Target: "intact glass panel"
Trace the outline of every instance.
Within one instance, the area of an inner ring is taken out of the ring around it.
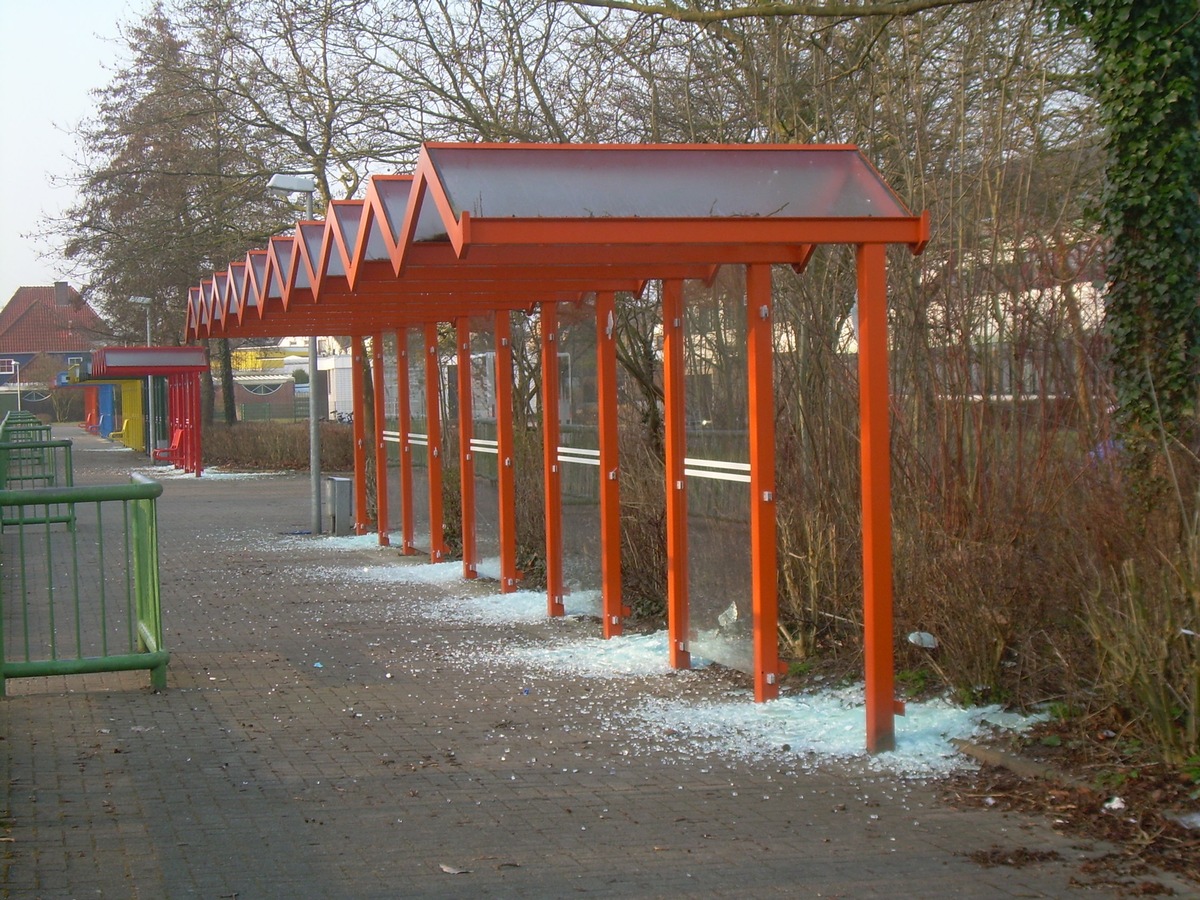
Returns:
[[[383,336],[382,364],[384,391],[383,449],[386,454],[388,523],[389,537],[393,545],[399,545],[402,532],[402,514],[399,463],[398,399],[397,390],[397,343],[395,334],[387,334]]]
[[[593,299],[582,303],[558,303],[558,339],[560,394],[557,405],[560,429],[558,460],[561,472],[564,605],[568,614],[599,614],[601,593],[600,516],[599,496],[600,486],[595,307]]]
[[[413,541],[415,547],[426,552],[430,552],[429,483],[428,413],[426,404],[425,347],[423,331],[419,328],[408,328],[406,332],[409,386],[410,414],[409,442],[411,459],[413,491]]]
[[[476,543],[480,574],[500,579],[499,510],[497,434],[497,406],[494,320],[490,317],[480,316],[471,318],[472,454],[474,464]]]

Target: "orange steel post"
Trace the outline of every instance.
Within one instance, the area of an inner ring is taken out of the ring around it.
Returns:
[[[383,337],[380,332],[372,336],[372,371],[374,426],[376,483],[376,501],[378,542],[380,546],[390,546],[388,488],[388,474],[387,470],[388,454],[383,435],[386,411],[386,399],[383,368]]]
[[[182,380],[174,376],[168,376],[168,423],[171,428],[180,427],[190,419],[190,379]],[[190,472],[194,470],[193,452],[194,448],[194,438],[190,424],[183,433],[180,459],[175,461],[177,465],[181,464],[185,471]]]
[[[166,379],[167,391],[166,405],[164,417],[168,434],[174,434],[176,427],[177,408],[182,404],[184,396],[180,389],[180,385],[186,385],[190,382],[186,376],[182,379],[174,375],[167,375]],[[183,432],[176,460],[176,466],[182,461],[185,465],[190,462],[190,458],[192,439],[190,432]],[[184,471],[191,471],[186,466]]]
[[[190,403],[186,404],[186,425],[190,433],[192,446],[191,465],[196,476],[201,477],[203,468],[202,451],[201,406],[200,381],[199,373],[193,373],[188,380],[187,384],[190,389]]]
[[[191,392],[191,399],[189,421],[193,442],[193,457],[192,462],[194,471],[197,477],[201,477],[203,469],[202,446],[202,428],[201,424],[202,402],[199,373],[194,373],[189,380]]]
[[[690,668],[689,631],[687,532],[687,501],[684,462],[686,450],[684,382],[683,283],[677,280],[662,283],[663,329],[663,384],[665,427],[666,511],[669,660],[673,668]]]
[[[895,749],[892,566],[886,272],[886,248],[882,245],[859,245],[857,251],[861,469],[863,522],[864,638],[867,751],[874,754]]]
[[[365,378],[363,370],[365,355],[364,338],[360,334],[352,336],[352,367],[351,372],[352,386],[353,420],[352,427],[353,435],[355,507],[354,512],[355,534],[364,534],[367,529],[366,450],[365,423]]]
[[[544,515],[546,542],[547,607],[549,617],[564,615],[562,572],[562,516],[561,465],[558,459],[558,448],[560,439],[559,378],[557,303],[544,301],[540,306],[541,389],[540,399],[542,416],[544,485]]]
[[[176,428],[177,408],[181,405],[183,398],[180,392],[180,384],[188,384],[188,378],[181,379],[175,375],[166,375],[167,390],[166,395],[166,405],[163,416],[166,424],[168,434],[173,434]],[[181,462],[189,463],[192,440],[191,432],[183,432],[180,444],[176,466]],[[191,470],[185,467],[185,471]]]
[[[603,636],[609,638],[622,634],[622,617],[629,613],[623,608],[620,563],[620,508],[615,325],[615,295],[611,292],[600,292],[596,299],[596,328],[600,482],[601,562],[603,621]]]
[[[181,381],[175,377],[168,377],[168,417],[170,426],[177,427],[189,422],[181,442],[181,458],[175,461],[178,466],[181,462],[183,470],[189,472],[194,471],[194,438],[190,424],[190,380]]]
[[[168,429],[168,433],[172,433],[178,427],[182,420],[179,410],[184,401],[184,396],[180,390],[180,380],[174,375],[168,375],[167,380],[167,404],[165,417]],[[192,437],[190,430],[184,432],[181,441],[179,461],[189,464],[192,446]],[[190,382],[185,379],[182,383],[186,385]],[[185,472],[191,469],[185,467]]]
[[[414,539],[413,478],[409,436],[411,429],[411,408],[408,347],[409,329],[405,327],[396,331],[397,354],[397,380],[399,460],[402,542],[404,555],[415,554]]]
[[[455,321],[457,373],[459,452],[463,577],[471,580],[477,576],[477,553],[474,467],[471,442],[473,433],[471,364],[469,319],[464,315]]]
[[[424,358],[426,389],[426,408],[428,448],[429,514],[431,561],[439,561],[445,554],[443,527],[443,465],[441,449],[441,428],[439,390],[439,367],[436,323],[427,323],[424,327]]]
[[[494,331],[495,347],[495,373],[497,414],[499,535],[501,570],[501,593],[515,591],[519,576],[516,565],[515,486],[512,384],[513,370],[510,312],[506,309],[496,310]]]
[[[775,410],[773,386],[772,295],[771,270],[769,265],[752,265],[746,267],[750,491],[750,527],[755,700],[761,702],[778,697],[779,664],[777,630],[778,626],[775,457]]]

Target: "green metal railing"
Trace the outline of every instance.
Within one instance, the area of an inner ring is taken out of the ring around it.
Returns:
[[[45,473],[50,469],[47,449],[44,444],[52,440],[51,428],[29,413],[22,411],[10,411],[0,423],[0,442],[8,446],[3,462],[11,464],[4,468],[22,472],[24,483],[15,484],[0,482],[2,487],[19,487],[48,486],[52,484]],[[0,472],[7,481],[8,471]]]
[[[162,484],[135,475],[131,484],[78,487],[53,487],[0,491],[0,506],[10,510],[12,523],[0,537],[0,696],[8,678],[149,669],[152,688],[165,688],[169,653],[163,648],[159,581],[156,500],[162,493]],[[67,507],[75,523],[73,528],[56,528],[51,510]]]
[[[72,443],[68,440],[41,440],[21,442],[0,441],[0,490],[19,490],[46,487],[72,487],[73,481]],[[74,524],[73,511],[69,505],[60,504],[45,509],[48,522]],[[0,505],[0,533],[6,527],[17,524],[16,511]],[[25,523],[31,522],[26,513]]]
[[[51,440],[10,441],[0,435],[0,484],[6,489],[18,489],[32,487],[71,486],[73,465],[71,455],[72,441],[63,439]]]
[[[43,423],[38,417],[31,413],[23,411],[9,411],[0,422],[0,440],[8,441],[19,440],[50,440],[51,427]]]

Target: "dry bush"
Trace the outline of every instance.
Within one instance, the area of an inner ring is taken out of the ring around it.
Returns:
[[[292,424],[278,423],[240,423],[232,427],[218,424],[206,426],[203,433],[203,460],[206,465],[251,469],[273,469],[304,470],[309,467],[309,425],[305,422]],[[329,472],[345,472],[353,469],[353,434],[349,426],[323,422],[320,428],[322,470]]]
[[[1170,763],[1179,764],[1200,755],[1200,535],[1193,535],[1168,564],[1150,567],[1143,579],[1138,566],[1130,559],[1111,578],[1107,590],[1089,599],[1087,624],[1097,651],[1100,676],[1097,685],[1100,697],[1116,706]]]
[[[1111,707],[1128,720],[1134,732],[1157,749],[1167,761],[1177,765],[1200,760],[1200,493],[1194,487],[1199,461],[1189,454],[1177,454],[1175,459],[1161,458],[1167,465],[1164,480],[1174,498],[1174,504],[1161,504],[1149,513],[1129,517],[1141,540],[1116,565],[1105,569],[1086,602],[1086,628],[1093,641],[1098,671],[1093,706]]]
[[[1112,535],[1094,527],[1102,546],[1084,546],[1082,523],[1114,523],[1113,515],[1098,508],[1106,497],[1077,456],[1066,453],[1055,463],[1016,486],[1008,463],[989,466],[988,503],[966,502],[901,477],[896,478],[894,515],[895,617],[899,669],[929,668],[964,701],[1008,701],[1025,705],[1074,693],[1095,668],[1080,624],[1083,602],[1092,582],[1086,560],[1094,559]],[[780,538],[781,620],[788,651],[794,656],[856,657],[860,653],[862,628],[861,523],[855,474],[848,502],[833,502],[831,495],[804,503],[795,483],[780,483],[781,505]],[[902,637],[912,631],[930,632],[940,640],[938,649],[929,652],[909,646]],[[957,507],[954,517],[944,515],[947,502]],[[829,491],[844,498],[846,490]]]
[[[546,588],[545,543],[545,514],[542,434],[540,430],[516,429],[514,435],[515,505],[517,544],[517,566],[522,574],[522,589],[537,590]]]
[[[655,436],[642,430],[627,429],[621,433],[621,572],[623,600],[637,618],[654,622],[662,622],[666,616],[667,570],[665,484],[665,471],[662,459],[655,449]]]

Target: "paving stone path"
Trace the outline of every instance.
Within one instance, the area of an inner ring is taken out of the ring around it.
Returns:
[[[4,764],[2,897],[206,898],[611,897],[1058,897],[1074,894],[1083,862],[1106,851],[1056,834],[1043,822],[986,810],[957,810],[940,804],[938,785],[890,778],[854,763],[798,764],[785,753],[763,762],[685,749],[673,737],[633,728],[619,715],[645,696],[711,698],[729,692],[729,679],[716,671],[650,678],[574,679],[496,659],[498,648],[532,642],[548,643],[598,628],[578,620],[499,627],[438,619],[422,611],[443,593],[433,586],[371,584],[348,576],[349,568],[403,563],[399,556],[372,550],[332,551],[327,540],[295,536],[309,523],[306,474],[247,479],[169,478],[159,506],[165,626],[172,655],[166,692],[150,694],[146,673],[12,681],[0,709],[0,757]],[[122,481],[141,458],[69,429],[80,482]],[[980,868],[968,855],[996,847],[1054,851],[1058,857],[1023,867]]]

